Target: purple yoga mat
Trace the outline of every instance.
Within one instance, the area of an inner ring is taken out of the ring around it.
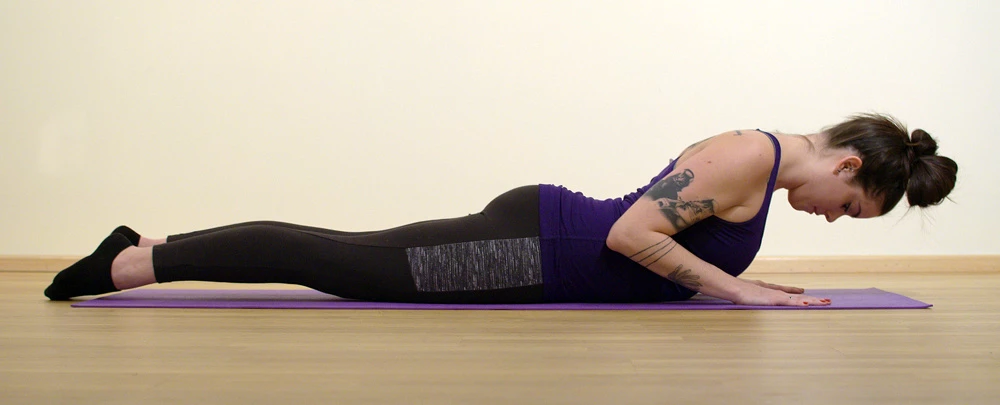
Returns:
[[[805,291],[809,295],[832,299],[831,306],[796,307],[764,306],[739,306],[723,300],[699,295],[687,301],[654,303],[561,303],[539,304],[422,304],[356,301],[343,299],[312,290],[201,290],[143,289],[133,290],[73,304],[72,307],[133,308],[237,308],[260,309],[390,309],[413,310],[647,310],[693,310],[760,309],[776,310],[787,309],[904,309],[927,308],[932,305],[897,294],[874,288],[862,289],[821,289]]]

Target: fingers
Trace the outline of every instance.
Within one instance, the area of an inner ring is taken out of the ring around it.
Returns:
[[[831,300],[827,298],[821,298],[800,294],[787,293],[776,290],[762,287],[749,289],[736,300],[732,302],[742,305],[765,305],[788,306],[826,306],[831,305]]]
[[[802,294],[806,291],[802,288],[796,287],[792,287],[776,285],[774,286],[784,292],[795,294]]]
[[[805,291],[803,288],[795,287],[791,287],[770,283],[760,280],[744,280],[744,281],[766,288],[780,291],[793,294],[801,294]]]
[[[789,295],[788,305],[793,306],[826,306],[830,305],[832,301],[827,298],[821,298],[804,295]]]
[[[774,284],[769,283],[761,282],[764,287],[781,291],[788,293],[795,294],[802,294],[805,290],[802,288],[785,286]]]

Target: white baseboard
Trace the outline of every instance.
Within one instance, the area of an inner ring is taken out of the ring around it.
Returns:
[[[932,256],[859,256],[779,257],[758,257],[746,272],[751,273],[884,273],[901,272],[908,273],[931,272],[972,272],[977,273],[1000,272],[1000,255],[936,255]]]

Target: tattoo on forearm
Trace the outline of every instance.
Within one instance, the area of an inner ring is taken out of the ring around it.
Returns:
[[[678,265],[672,272],[667,275],[667,279],[688,289],[698,292],[702,285],[699,281],[700,276],[693,274],[691,269],[683,269],[683,265]]]
[[[648,268],[657,262],[667,254],[671,252],[676,246],[676,242],[671,241],[671,246],[667,249],[665,250],[654,259],[644,266]]]
[[[643,266],[652,270],[651,266],[676,248],[677,244],[672,238],[667,237],[629,256],[629,258]],[[682,265],[678,265],[675,269],[666,276],[667,279],[681,286],[694,291],[698,291],[703,285],[699,282],[700,276],[693,274],[691,269],[684,269]]]
[[[684,169],[683,171],[662,179],[649,189],[644,196],[656,202],[665,218],[673,225],[678,232],[700,220],[714,215],[714,199],[687,201],[680,197],[679,193],[694,180],[694,173],[689,169]]]
[[[741,131],[737,130],[734,132],[736,132],[735,134],[736,136],[740,136],[742,135]]]
[[[676,247],[676,242],[669,237],[649,246],[628,257],[638,263],[648,268],[658,261]]]
[[[670,242],[670,238],[665,238],[660,241],[641,250],[630,256],[628,257],[631,259],[636,260],[635,258],[639,255],[651,249],[661,245],[661,244],[668,243]]]

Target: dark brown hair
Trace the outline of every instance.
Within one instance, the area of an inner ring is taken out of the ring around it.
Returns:
[[[879,114],[859,114],[824,131],[828,136],[828,148],[848,148],[858,153],[862,163],[854,178],[855,183],[861,185],[870,198],[883,198],[880,215],[887,213],[896,205],[905,193],[909,205],[923,207],[940,204],[954,188],[958,167],[952,159],[937,155],[937,142],[923,129],[917,129],[909,136],[906,127],[892,116]]]

